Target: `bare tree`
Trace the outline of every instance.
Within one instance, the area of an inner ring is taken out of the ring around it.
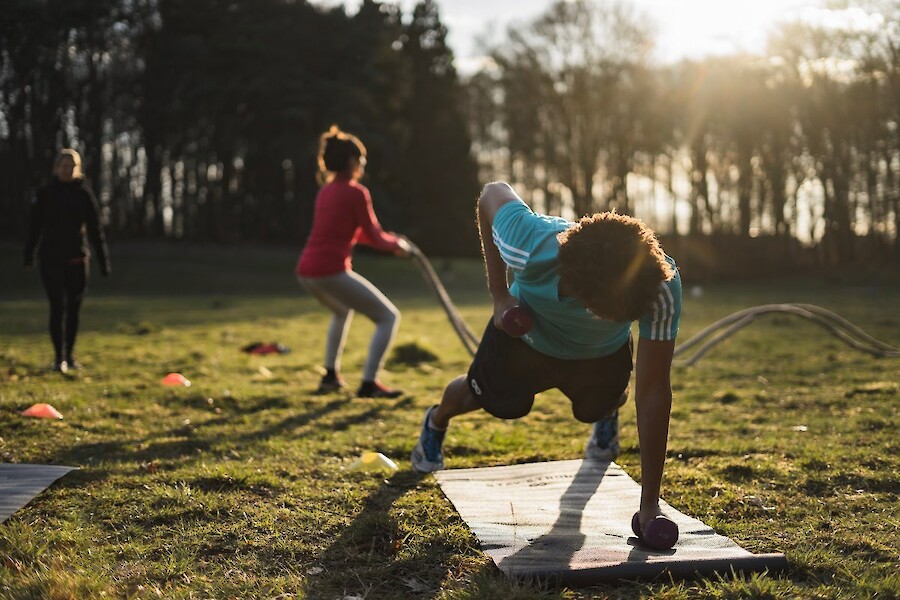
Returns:
[[[504,125],[508,133],[512,165],[518,165],[530,184],[537,184],[552,193],[560,184],[572,195],[574,213],[586,214],[600,208],[595,193],[595,182],[601,166],[606,166],[609,190],[603,208],[615,205],[624,210],[631,210],[625,183],[633,161],[636,112],[642,105],[638,92],[646,75],[645,64],[652,42],[648,24],[622,3],[602,3],[592,0],[556,1],[544,14],[524,29],[510,28],[508,43],[494,49],[493,56],[498,66],[505,107]]]

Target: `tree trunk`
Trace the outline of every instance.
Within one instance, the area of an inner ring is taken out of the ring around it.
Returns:
[[[738,203],[738,213],[739,223],[738,235],[742,237],[749,237],[751,226],[751,202],[753,178],[751,159],[751,153],[740,152],[739,161],[738,167],[739,171],[737,187]]]
[[[670,153],[667,157],[666,175],[667,173],[666,188],[672,203],[672,220],[671,224],[672,230],[672,236],[679,236],[677,210],[678,204],[678,200],[675,193],[674,186],[674,177],[673,173],[674,159]]]
[[[700,144],[695,144],[692,149],[692,160],[693,166],[691,176],[691,183],[692,189],[691,198],[692,202],[689,234],[693,236],[702,234],[702,213],[701,203],[708,205],[708,191],[707,174],[708,166],[706,158],[706,147]]]

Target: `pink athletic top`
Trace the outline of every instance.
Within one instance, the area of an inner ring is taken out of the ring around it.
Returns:
[[[398,248],[398,237],[383,230],[374,213],[370,194],[367,188],[356,181],[345,177],[337,177],[322,188],[317,195],[312,229],[296,266],[296,274],[305,277],[321,277],[337,274],[352,269],[351,252],[356,243],[362,243],[383,251],[393,251]]]

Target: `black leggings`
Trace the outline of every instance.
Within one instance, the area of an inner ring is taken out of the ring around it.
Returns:
[[[57,361],[69,360],[72,356],[78,329],[80,307],[86,287],[87,277],[87,262],[81,262],[74,264],[47,264],[41,262],[41,276],[50,304],[49,327]]]

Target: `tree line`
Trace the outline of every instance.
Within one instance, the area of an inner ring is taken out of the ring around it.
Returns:
[[[621,1],[559,0],[531,22],[520,23],[484,45],[492,64],[464,78],[458,74],[436,3],[424,0],[406,14],[395,3],[364,0],[355,14],[298,0],[7,0],[0,28],[0,235],[7,239],[21,236],[28,200],[35,187],[47,180],[55,150],[69,145],[80,149],[113,238],[174,238],[207,241],[302,241],[311,224],[317,135],[334,123],[359,135],[369,148],[369,184],[384,226],[406,233],[427,252],[446,256],[477,252],[472,206],[481,182],[508,178],[536,208],[570,217],[610,208],[642,217],[668,238],[707,240],[757,253],[764,241],[774,256],[832,265],[871,261],[897,265],[900,247],[900,1],[839,2],[773,30],[766,56],[731,56],[661,65],[652,63],[653,21]]]
[[[507,177],[529,192],[530,201],[556,213],[568,208],[574,216],[607,209],[637,214],[668,235],[722,239],[721,252],[738,245],[750,252],[767,247],[786,254],[804,252],[819,264],[847,264],[866,261],[897,265],[900,250],[900,1],[838,2],[783,23],[771,33],[767,56],[728,56],[659,67],[651,64],[652,21],[623,2],[559,1],[530,23],[509,29],[505,38],[489,47],[493,65],[472,77],[467,89],[474,142],[485,178]]]
[[[304,1],[258,0],[12,0],[4,3],[0,27],[0,159],[5,175],[0,182],[0,236],[20,237],[29,199],[35,187],[48,179],[56,149],[73,146],[82,151],[87,177],[97,193],[113,238],[178,238],[207,241],[302,241],[311,224],[319,134],[333,124],[358,135],[369,149],[369,185],[384,226],[407,234],[429,252],[455,254],[476,243],[471,204],[478,192],[477,167],[471,155],[460,84],[435,3],[425,0],[404,16],[396,5],[365,0],[352,17],[342,8],[321,8]]]

